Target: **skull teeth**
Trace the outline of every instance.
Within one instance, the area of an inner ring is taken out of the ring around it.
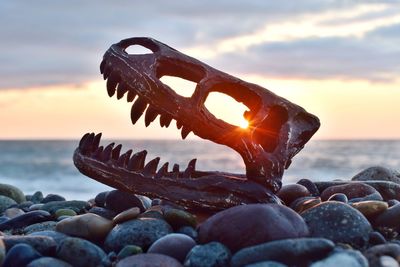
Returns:
[[[100,146],[101,133],[96,135],[93,133],[87,133],[81,139],[78,148],[81,154],[104,163],[111,164],[117,167],[123,168],[129,171],[140,173],[145,177],[150,178],[160,178],[164,177],[175,178],[191,178],[195,171],[196,159],[192,159],[184,171],[180,173],[180,167],[178,164],[174,164],[171,172],[168,172],[169,163],[167,162],[162,165],[158,171],[157,170],[160,160],[159,156],[149,161],[145,164],[147,154],[146,150],[139,151],[132,155],[132,150],[129,150],[121,154],[122,144],[115,145],[114,143],[109,143],[106,147]]]

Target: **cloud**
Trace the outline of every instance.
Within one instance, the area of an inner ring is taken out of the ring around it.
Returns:
[[[383,13],[390,4],[380,1],[320,1],[314,0],[294,1],[214,1],[210,0],[204,1],[130,1],[126,0],[114,1],[99,0],[95,1],[80,1],[76,0],[64,1],[39,0],[35,1],[10,0],[0,2],[0,24],[5,26],[0,28],[0,88],[19,88],[67,83],[78,84],[99,77],[98,68],[102,55],[111,44],[130,36],[151,36],[180,50],[193,51],[199,48],[212,51],[218,43],[255,33],[267,25],[278,25],[282,23],[295,22],[327,12],[334,14],[352,10],[360,6],[382,6],[383,10],[374,17],[382,17],[392,15]],[[335,65],[325,66],[329,61],[337,65],[339,60],[323,53],[330,49],[337,53],[350,45],[362,48],[355,56],[359,71],[364,71],[361,51],[388,58],[392,55],[385,55],[383,49],[371,48],[367,45],[344,39],[329,39],[336,42],[339,47],[329,47],[329,42],[325,40],[313,40],[308,37],[298,41],[266,42],[250,45],[248,50],[216,54],[209,61],[224,70],[240,71],[244,69],[244,62],[248,65],[245,69],[259,72],[260,68],[267,67],[266,73],[291,75],[292,64],[282,62],[269,65],[256,55],[264,55],[268,58],[294,60],[300,61],[311,56],[315,61],[304,68],[310,70],[303,76],[317,78],[332,75],[339,68]],[[389,44],[393,34],[389,30],[380,33],[379,38]],[[366,76],[351,70],[352,75]],[[206,59],[204,54],[196,55],[201,59]],[[358,20],[368,20],[366,15]],[[299,75],[299,71],[294,71],[292,75]],[[371,40],[379,37],[370,35]],[[324,66],[321,71],[319,64]],[[314,76],[311,71],[317,71]],[[231,67],[240,64],[237,68]]]

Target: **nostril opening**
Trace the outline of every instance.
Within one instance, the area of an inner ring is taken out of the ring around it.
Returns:
[[[288,118],[288,112],[284,107],[275,105],[271,107],[266,118],[260,124],[255,131],[253,137],[257,143],[261,144],[264,150],[271,153],[275,150],[278,144],[279,136],[280,131],[283,125],[287,122]]]

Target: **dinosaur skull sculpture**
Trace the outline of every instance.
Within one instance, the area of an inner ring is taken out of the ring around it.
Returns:
[[[104,56],[100,68],[101,72],[107,80],[107,90],[110,97],[116,93],[119,99],[126,93],[129,102],[137,96],[131,111],[131,118],[133,125],[144,113],[146,127],[160,114],[160,125],[168,127],[171,121],[175,119],[183,139],[191,132],[200,137],[230,147],[239,153],[243,159],[246,167],[246,175],[215,172],[195,172],[193,160],[184,173],[175,168],[171,173],[165,167],[159,177],[158,183],[165,189],[170,186],[178,191],[188,191],[181,198],[177,199],[155,188],[141,188],[146,179],[156,177],[155,171],[148,171],[158,165],[154,163],[144,166],[142,161],[135,170],[128,170],[130,152],[118,166],[120,148],[108,148],[108,154],[113,152],[118,155],[114,157],[114,166],[109,156],[104,157],[105,150],[98,151],[99,135],[85,135],[74,155],[75,164],[81,172],[99,181],[124,190],[167,199],[192,208],[220,209],[243,203],[258,202],[272,202],[277,201],[273,193],[280,189],[283,172],[290,165],[292,157],[298,153],[320,126],[318,118],[308,113],[302,108],[257,85],[249,83],[215,69],[160,42],[150,38],[129,38],[111,46]],[[228,95],[247,106],[249,110],[243,115],[249,122],[249,127],[245,129],[237,127],[218,119],[208,111],[204,104],[210,92],[219,92]],[[191,97],[183,97],[161,82],[160,78],[166,75],[179,77],[197,83],[195,90]],[[151,54],[129,55],[125,50],[132,45],[140,45],[151,50]],[[134,181],[128,177],[135,177],[140,174],[144,180]],[[190,191],[196,191],[199,197],[188,197]],[[184,178],[173,180],[174,176]],[[156,183],[151,182],[147,179],[147,183],[152,184]]]

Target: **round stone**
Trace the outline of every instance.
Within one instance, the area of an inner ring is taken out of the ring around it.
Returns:
[[[287,267],[287,265],[274,261],[262,261],[264,262],[260,262],[252,264],[246,265],[246,267]]]
[[[183,267],[181,263],[180,263],[175,259],[171,257],[165,255],[159,254],[137,254],[139,255],[130,256],[123,259],[116,264],[116,267],[133,267],[131,266],[140,267],[175,267]]]
[[[14,246],[8,251],[3,263],[2,267],[8,267],[25,266],[32,261],[36,259],[42,257],[40,256],[42,255],[29,245],[27,244],[18,244]]]
[[[277,194],[278,197],[289,207],[291,203],[298,198],[302,197],[306,197],[311,195],[307,188],[305,186],[298,184],[287,184],[289,185],[284,185]]]
[[[56,258],[50,257],[41,257],[31,262],[26,266],[29,267],[73,267],[72,265],[66,262]]]
[[[386,202],[382,201],[361,201],[363,202],[359,202],[353,203],[350,205],[354,208],[355,208],[361,212],[367,219],[373,218],[377,216],[382,213],[388,209],[388,205]]]
[[[212,242],[202,245],[197,245],[193,247],[187,255],[184,264],[185,267],[211,267],[215,266],[222,267],[230,267],[231,253],[227,247],[222,244],[218,242]]]
[[[29,236],[44,236],[52,238],[56,243],[58,247],[59,246],[63,240],[70,237],[60,232],[49,230],[44,230],[46,231],[41,231],[30,233]]]
[[[348,199],[346,195],[342,193],[336,193],[332,195],[328,198],[327,202],[328,201],[337,201],[345,203],[349,202],[348,201]]]
[[[142,248],[138,246],[132,245],[126,245],[125,247],[121,249],[117,256],[117,259],[120,260],[129,256],[135,255],[138,254],[143,253]]]
[[[316,185],[311,180],[307,179],[301,179],[296,183],[302,185],[307,188],[311,195],[315,197],[319,197],[320,195],[320,193]]]
[[[369,233],[372,232],[372,227],[366,218],[357,210],[348,205],[341,202],[329,201],[331,202],[324,202],[307,210],[301,214],[307,224],[311,234],[310,236],[326,238],[338,243],[345,243],[357,248],[362,248],[366,246],[368,242]]]
[[[101,266],[102,260],[107,256],[102,249],[89,241],[79,238],[70,237],[63,240],[57,250],[57,258],[63,260],[76,267],[92,267]]]
[[[177,233],[172,233],[162,237],[154,242],[148,249],[147,253],[156,253],[160,254],[167,255],[176,259],[180,262],[184,261],[188,252],[197,244],[193,239],[186,235]]]
[[[196,217],[190,213],[183,210],[171,208],[170,209],[166,209],[164,212],[164,217],[165,219],[175,230],[180,228],[181,227],[186,226],[190,226],[195,228],[197,223],[196,221]]]
[[[79,214],[84,212],[90,208],[90,203],[86,201],[74,200],[70,200],[72,201],[54,201],[46,203],[41,207],[41,209],[47,211],[52,214],[54,214],[57,210],[62,209],[71,209],[75,211],[75,212]]]
[[[157,240],[166,235],[172,232],[172,228],[168,223],[163,220],[156,219],[150,218],[140,218],[132,220],[116,225],[107,236],[105,241],[104,246],[107,251],[113,251],[117,253],[126,245],[135,245],[140,247],[145,250],[152,244]]]
[[[31,233],[36,232],[50,230],[55,230],[56,226],[57,223],[53,221],[46,221],[44,222],[32,224],[28,226],[23,229],[23,233],[26,235]]]
[[[242,248],[280,239],[305,237],[309,235],[307,226],[301,216],[286,206],[275,204],[250,204],[237,206],[224,210],[212,216],[200,225],[198,230],[200,243],[207,243],[213,241],[217,241],[225,245],[233,252]]]
[[[96,214],[104,218],[111,220],[118,214],[114,211],[100,207],[93,207],[87,212],[91,213]]]
[[[291,203],[290,208],[297,212],[299,214],[312,207],[321,203],[321,199],[318,197],[302,197],[297,199]]]
[[[376,231],[373,232],[371,232],[369,238],[369,245],[372,246],[383,244],[387,243],[385,238],[380,232]]]
[[[0,266],[2,266],[2,264],[5,258],[6,254],[6,248],[4,243],[2,239],[0,237]]]
[[[42,199],[41,203],[46,203],[54,201],[63,201],[67,200],[63,197],[59,195],[55,194],[48,194],[47,196]]]
[[[105,191],[103,192],[102,192],[96,195],[95,200],[95,202],[96,206],[100,207],[104,207],[106,199],[107,194],[111,191]]]
[[[329,257],[314,263],[309,266],[312,267],[335,267],[339,266],[354,267],[369,267],[368,261],[367,260],[359,251],[351,250],[341,250],[343,251],[338,251],[329,255]],[[377,266],[375,265],[370,265],[373,266]]]
[[[311,261],[317,260],[323,258],[334,249],[335,245],[332,241],[322,238],[298,238],[296,239],[291,239],[277,240],[241,249],[232,258],[231,262],[233,267],[237,267],[264,261],[276,261],[290,265],[308,266]]]
[[[123,191],[117,190],[112,190],[106,195],[105,204],[105,208],[110,209],[118,213],[133,207],[137,207],[139,208],[141,212],[142,212],[146,211],[141,200],[134,194]]]
[[[374,195],[378,194],[381,198],[377,200],[382,200],[382,198],[377,190],[371,186],[363,183],[347,183],[349,184],[338,185],[329,187],[326,189],[321,193],[321,198],[323,201],[327,200],[334,194],[338,193],[342,193],[346,195],[348,199],[361,198],[374,194]]]
[[[55,215],[57,219],[58,218],[61,216],[76,216],[77,214],[74,210],[70,209],[59,209],[55,211]]]
[[[36,204],[41,203],[41,202],[43,199],[43,193],[40,191],[38,191],[36,192],[32,195],[30,199],[32,202]]]
[[[0,231],[16,229],[23,228],[27,226],[32,224],[51,220],[53,218],[52,217],[48,212],[40,210],[41,211],[31,211],[14,218],[9,220],[2,223],[0,223]]]
[[[384,244],[376,245],[364,251],[364,254],[368,261],[371,267],[372,266],[383,266],[379,264],[381,260],[380,257],[385,255],[393,257],[399,260],[400,256],[400,245],[392,243],[386,243],[388,244]]]
[[[45,255],[54,255],[55,251],[56,251],[57,245],[55,241],[51,238],[46,236],[14,235],[12,236],[4,236],[3,239],[4,243],[6,247],[7,251],[19,244],[27,244],[34,248],[37,251]]]
[[[117,214],[112,220],[114,224],[122,223],[123,222],[134,219],[140,214],[140,209],[137,207],[133,207],[121,212],[122,213]]]
[[[3,215],[6,216],[11,219],[19,216],[25,213],[24,211],[18,208],[9,208],[5,210]]]
[[[10,207],[10,206],[18,204],[17,203],[17,202],[11,198],[6,196],[0,195],[0,213],[2,213]]]
[[[400,229],[400,203],[389,208],[383,212],[378,215],[374,220],[373,225],[377,227],[386,227],[396,229]]]
[[[198,234],[196,230],[192,227],[188,226],[184,226],[180,228],[175,232],[187,235],[193,239],[193,240],[197,241],[198,239]]]
[[[14,200],[15,202],[20,203],[26,201],[25,195],[23,193],[20,189],[14,186],[7,184],[0,184],[0,195],[8,197]]]
[[[90,240],[103,240],[106,236],[111,230],[113,226],[112,221],[106,219],[98,215],[90,213],[80,215],[76,216],[65,219],[57,223],[56,230],[65,234],[78,237],[84,238]]]
[[[400,173],[394,170],[392,170],[382,166],[374,166],[366,169],[355,175],[352,179],[354,181],[363,181],[378,180],[396,182],[394,183],[400,184]]]

